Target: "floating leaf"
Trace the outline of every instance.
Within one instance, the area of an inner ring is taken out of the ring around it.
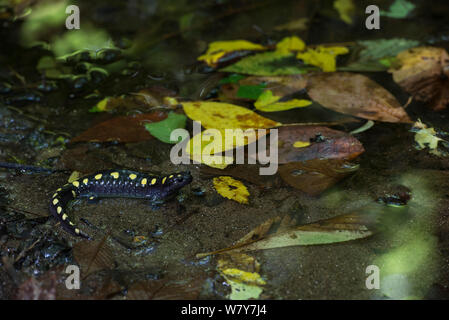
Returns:
[[[312,103],[311,101],[303,99],[293,99],[286,101],[278,102],[282,97],[277,96],[273,96],[272,90],[267,90],[261,94],[257,100],[254,105],[257,110],[264,112],[275,112],[289,110],[296,108],[306,107]]]
[[[279,173],[283,180],[291,186],[313,196],[318,195],[326,190],[350,174],[354,173],[359,167],[345,160],[335,159],[315,159],[302,162],[294,162],[283,165],[279,168]]]
[[[335,243],[349,241],[368,237],[374,233],[375,220],[371,215],[351,214],[346,214],[304,225],[293,227],[281,228],[273,233],[269,233],[273,224],[273,219],[264,224],[266,233],[252,232],[244,237],[244,241],[238,241],[236,245],[223,249],[211,252],[197,254],[197,259],[208,255],[249,251],[270,249],[283,247],[303,245],[317,245]],[[260,231],[260,227],[255,228]]]
[[[189,118],[195,121],[199,121],[204,128],[209,129],[257,129],[274,127],[282,124],[266,118],[265,118],[246,108],[226,103],[204,101],[204,102],[199,101],[197,102],[186,102],[182,103],[184,111]]]
[[[249,193],[245,185],[241,182],[230,177],[226,176],[221,176],[213,179],[214,187],[219,194],[226,198],[237,201],[237,202],[247,204],[248,200]]]
[[[280,54],[276,52],[265,52],[246,57],[233,64],[221,69],[222,72],[231,72],[251,75],[268,76],[302,74],[307,72],[310,68],[298,66],[298,62],[294,58],[294,54]]]
[[[404,109],[392,94],[372,80],[363,75],[343,72],[337,72],[333,73],[326,73],[311,75],[308,80],[307,91],[311,99],[332,110],[366,119],[389,122],[411,122],[411,121]]]
[[[174,144],[181,141],[171,141],[170,136],[172,131],[179,128],[185,128],[186,122],[186,116],[182,114],[178,114],[170,111],[167,118],[163,120],[158,122],[150,123],[145,124],[145,127],[151,134],[162,142]]]
[[[304,63],[318,67],[325,72],[334,72],[336,69],[336,56],[348,53],[350,51],[345,47],[329,47],[319,46],[313,49],[311,48],[307,49],[307,51],[298,53],[295,57],[304,61]]]
[[[84,141],[95,142],[106,142],[115,141],[124,143],[131,142],[145,141],[153,138],[152,137],[142,124],[163,120],[167,117],[166,113],[160,112],[153,112],[153,113],[116,117],[98,124],[90,128],[71,140],[71,143]]]
[[[449,101],[449,55],[445,49],[432,47],[418,47],[401,52],[397,56],[397,65],[388,70],[393,74],[393,80],[397,83],[406,91],[415,97],[417,100],[427,102],[432,109],[437,110],[445,109]]]
[[[263,50],[267,49],[264,46],[257,44],[244,40],[234,40],[230,41],[219,41],[213,42],[209,44],[208,49],[205,54],[198,57],[198,61],[205,61],[209,66],[214,66],[218,63],[219,59],[225,55],[230,52],[239,51],[254,51]]]
[[[385,11],[381,10],[379,15],[394,18],[398,18],[396,19],[406,18],[411,11],[416,7],[415,4],[411,3],[410,1],[404,0],[395,0],[393,4],[390,6],[389,11]]]

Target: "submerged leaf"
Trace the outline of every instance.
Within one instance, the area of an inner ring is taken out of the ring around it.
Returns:
[[[355,7],[353,0],[335,0],[333,5],[335,9],[339,12],[340,18],[343,21],[348,24],[352,24],[353,21],[352,18],[355,13],[356,8]]]
[[[382,16],[386,16],[392,18],[398,18],[396,19],[406,18],[411,11],[416,7],[416,5],[409,1],[405,0],[395,0],[393,4],[390,6],[389,11],[385,11],[381,10],[380,13]]]
[[[304,192],[310,195],[315,196],[320,194],[350,174],[354,173],[360,166],[352,164],[345,160],[335,159],[315,159],[302,162],[294,162],[283,165],[279,168],[279,173],[283,180],[291,186]]]
[[[152,113],[135,115],[131,116],[124,116],[116,117],[93,126],[71,140],[71,143],[84,141],[95,142],[106,142],[115,141],[124,143],[131,142],[145,141],[153,138],[152,137],[142,124],[158,121],[165,119],[167,115],[162,112],[154,112]]]
[[[269,249],[292,246],[305,245],[318,245],[342,242],[365,238],[373,234],[376,221],[371,215],[353,214],[346,214],[300,226],[281,228],[276,232],[268,234],[261,234],[260,237],[254,237],[254,233],[250,232],[253,236],[245,236],[245,241],[240,241],[233,246],[215,251],[206,253],[202,253],[195,255],[199,258],[209,255],[236,252],[240,252]],[[272,225],[272,218],[269,224]]]
[[[333,73],[325,73],[313,75],[309,77],[307,91],[311,99],[332,110],[370,120],[390,122],[411,122],[411,121],[404,109],[392,94],[381,86],[367,77],[359,74],[343,72],[337,72]]]
[[[248,202],[248,196],[250,195],[245,185],[241,182],[230,177],[226,176],[221,176],[219,177],[215,177],[213,180],[214,187],[218,193],[224,197],[229,199],[234,200],[240,203],[247,204]]]
[[[74,256],[80,267],[82,274],[82,278],[87,278],[91,274],[97,271],[108,269],[112,269],[115,265],[112,248],[107,244],[107,235],[100,241],[90,241],[86,240],[76,243],[73,248]]]

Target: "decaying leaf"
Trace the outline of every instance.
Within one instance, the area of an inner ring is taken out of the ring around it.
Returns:
[[[415,133],[415,140],[417,144],[417,149],[420,150],[424,149],[428,147],[430,153],[439,156],[443,156],[443,153],[438,150],[438,141],[445,141],[438,137],[436,132],[434,128],[429,128],[419,120],[413,125],[412,131],[416,132]]]
[[[214,187],[218,193],[224,197],[229,199],[234,200],[240,203],[247,204],[248,202],[248,196],[250,195],[245,185],[241,182],[230,177],[226,176],[221,176],[219,177],[215,177],[213,180]]]
[[[133,142],[145,141],[153,138],[143,125],[146,123],[156,122],[164,119],[167,117],[166,113],[160,112],[154,112],[152,113],[135,115],[131,116],[124,116],[116,117],[93,126],[71,140],[71,143],[88,141],[91,142],[108,142],[115,141],[124,143]]]
[[[318,126],[286,126],[278,128],[278,163],[282,164],[286,163],[319,159],[345,159],[349,160],[355,158],[365,151],[362,144],[353,136],[345,132],[331,129],[326,127]],[[302,147],[298,148],[298,141],[302,142]]]
[[[313,196],[318,195],[350,174],[354,173],[358,168],[359,166],[344,160],[336,159],[316,159],[302,162],[294,162],[282,165],[279,169],[279,173],[283,180],[291,186]]]
[[[403,108],[392,94],[372,80],[363,75],[343,72],[336,72],[334,73],[324,73],[312,75],[308,79],[307,92],[311,98],[325,107],[335,111],[359,117],[364,119],[391,122],[412,122]]]
[[[257,129],[274,127],[282,124],[261,116],[246,108],[226,103],[203,101],[205,102],[197,101],[199,102],[188,102],[182,103],[184,111],[189,118],[195,121],[199,121],[204,128],[209,129]]]
[[[109,245],[107,243],[107,235],[102,240],[98,241],[90,241],[86,240],[78,242],[74,245],[73,250],[74,256],[80,267],[81,271],[81,275],[82,279],[86,278],[91,274],[98,271],[106,269],[111,269],[115,267],[113,252]]]
[[[224,255],[218,260],[217,269],[231,287],[232,290],[228,298],[232,300],[238,300],[257,299],[263,290],[262,286],[266,284],[266,283],[259,274],[260,269],[260,265],[255,258],[246,254],[238,253],[234,253],[230,254]]]
[[[449,55],[445,49],[433,47],[417,47],[402,52],[397,55],[397,66],[389,69],[393,76],[394,81],[400,85],[403,89],[415,97],[417,100],[427,102],[432,109],[437,110],[443,110],[449,102]]]
[[[245,241],[240,241],[233,246],[212,252],[197,254],[197,259],[208,255],[249,251],[270,249],[282,247],[304,245],[316,245],[343,242],[368,237],[374,233],[375,220],[371,215],[353,214],[346,214],[327,219],[318,221],[310,224],[294,227],[288,227],[271,234],[265,234],[258,238],[253,236],[251,237],[245,236]]]

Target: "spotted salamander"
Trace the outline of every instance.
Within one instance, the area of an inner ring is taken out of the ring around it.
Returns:
[[[147,199],[154,203],[162,201],[176,194],[178,190],[192,181],[192,175],[188,172],[181,172],[162,177],[155,176],[127,170],[109,170],[98,172],[92,175],[86,176],[67,184],[56,190],[52,197],[50,205],[50,212],[61,224],[66,231],[73,235],[89,239],[91,238],[79,229],[69,218],[65,210],[68,203],[76,198],[87,198],[89,202],[95,202],[100,198],[114,197]]]

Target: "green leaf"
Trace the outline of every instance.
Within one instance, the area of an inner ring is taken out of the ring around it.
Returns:
[[[186,122],[187,117],[185,115],[179,114],[172,112],[171,111],[166,119],[158,122],[150,123],[145,124],[145,129],[149,131],[151,135],[163,142],[173,144],[180,142],[181,141],[174,141],[170,140],[170,136],[172,131],[179,128],[185,128]]]
[[[400,52],[420,45],[420,41],[398,38],[394,38],[390,39],[383,39],[362,41],[358,41],[357,44],[364,47],[358,55],[358,60],[344,67],[337,68],[342,71],[384,71],[389,68],[388,63],[392,61],[387,61],[394,57]]]
[[[232,74],[231,75],[220,80],[219,83],[220,85],[225,84],[232,83],[236,83],[242,79],[246,78],[246,76],[239,74],[234,74],[236,73]]]
[[[294,54],[281,54],[278,52],[265,52],[243,58],[234,64],[219,70],[225,72],[232,72],[244,74],[264,76],[301,74],[305,73],[312,68],[310,67],[300,66],[299,62],[294,58]]]
[[[400,19],[402,18],[406,18],[411,11],[416,7],[415,4],[412,3],[406,0],[395,0],[393,4],[390,6],[389,11],[385,11],[381,10],[380,15],[392,18]]]
[[[243,98],[256,100],[263,92],[266,85],[265,83],[262,83],[258,85],[244,85],[240,86],[237,93],[237,97],[239,98]]]

